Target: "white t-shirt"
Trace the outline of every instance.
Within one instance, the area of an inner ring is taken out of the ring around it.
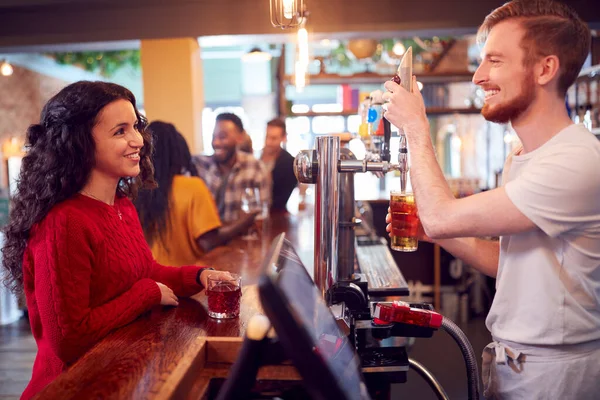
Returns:
[[[582,125],[571,125],[560,132],[538,149],[523,155],[513,155],[506,160],[503,179],[507,195],[519,210],[538,226],[538,230],[501,237],[499,264],[496,286],[497,291],[486,324],[494,338],[525,344],[540,345],[572,344],[600,339],[600,141]]]

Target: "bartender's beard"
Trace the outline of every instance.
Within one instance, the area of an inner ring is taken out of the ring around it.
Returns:
[[[535,82],[533,76],[532,71],[528,69],[521,83],[521,92],[514,99],[510,100],[506,103],[502,103],[494,105],[489,105],[487,102],[482,108],[481,113],[486,120],[497,123],[506,123],[513,121],[526,111],[536,98],[535,89]]]

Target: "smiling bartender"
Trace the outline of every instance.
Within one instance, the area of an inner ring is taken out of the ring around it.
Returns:
[[[565,108],[565,92],[575,80],[588,54],[591,40],[589,28],[570,8],[558,2],[531,0],[515,0],[493,11],[485,20],[478,33],[485,43],[482,62],[472,80],[485,90],[486,98],[482,113],[488,121],[511,124],[523,144],[506,161],[502,187],[462,199],[453,197],[436,160],[422,97],[416,88],[411,94],[393,82],[386,82],[387,119],[406,133],[411,157],[411,180],[426,240],[431,240],[484,273],[497,278],[497,292],[487,319],[494,341],[483,352],[483,375],[485,395],[489,399],[597,399],[600,379],[600,207],[600,143],[584,126],[572,124]],[[501,236],[500,243],[475,239],[483,236]]]

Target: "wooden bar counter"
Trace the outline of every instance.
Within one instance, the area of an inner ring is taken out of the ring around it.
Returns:
[[[227,347],[227,342],[236,343],[238,348],[250,317],[261,312],[256,285],[262,266],[262,262],[273,238],[284,231],[308,269],[312,269],[313,261],[313,211],[305,210],[296,215],[274,214],[266,221],[260,240],[247,240],[237,239],[206,254],[199,264],[242,274],[243,290],[240,318],[228,320],[216,320],[207,315],[207,303],[204,291],[191,298],[181,298],[178,307],[157,307],[139,317],[136,321],[111,333],[41,392],[37,399],[149,399],[182,398],[189,397],[180,391],[188,389],[182,382],[188,379],[194,363],[198,363],[199,351],[212,352],[207,343],[215,343],[222,348]],[[211,337],[219,340],[210,342]]]

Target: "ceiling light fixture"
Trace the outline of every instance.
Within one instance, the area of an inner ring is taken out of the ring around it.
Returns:
[[[303,9],[304,11],[304,0],[270,0],[270,16],[271,24],[275,27],[286,29],[296,27],[300,25],[304,19]]]

